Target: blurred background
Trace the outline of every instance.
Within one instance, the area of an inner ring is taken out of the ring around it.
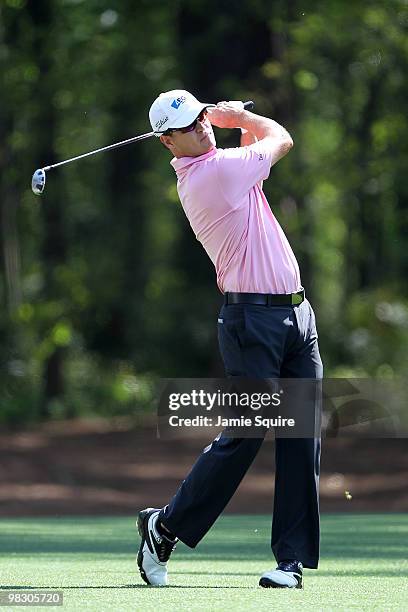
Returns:
[[[404,0],[342,2],[290,1],[175,0],[171,2],[115,0],[2,0],[0,4],[0,198],[1,202],[0,363],[0,477],[10,485],[11,480],[24,488],[0,494],[10,512],[24,512],[23,504],[32,494],[37,510],[47,495],[63,496],[70,487],[78,500],[80,474],[94,466],[85,483],[96,494],[109,470],[102,459],[111,453],[112,481],[118,482],[118,446],[126,457],[129,482],[123,482],[123,495],[143,473],[140,440],[149,440],[143,458],[148,462],[154,439],[154,387],[159,377],[207,377],[224,375],[216,341],[216,319],[221,302],[212,265],[193,234],[179,204],[169,154],[154,138],[50,171],[44,196],[36,197],[29,186],[34,169],[149,131],[148,108],[159,92],[184,87],[203,100],[254,99],[257,113],[274,118],[288,129],[296,144],[290,154],[275,166],[264,188],[272,209],[289,238],[299,262],[304,286],[315,310],[326,377],[406,377],[408,369],[408,255],[405,238],[408,230],[408,121],[406,116],[408,47],[408,3]],[[337,445],[327,474],[336,495],[349,485],[340,460],[345,448]],[[405,440],[394,440],[386,452],[400,453],[390,461],[389,470],[408,469]],[[384,479],[384,504],[400,492],[398,510],[408,503],[400,480],[391,485],[389,473]],[[216,130],[219,147],[237,146],[239,132]],[[166,469],[158,464],[145,478],[165,478]],[[377,440],[366,463],[384,455]],[[175,446],[160,446],[165,464]],[[117,491],[105,499],[105,512],[118,496]],[[378,480],[368,490],[374,501]]]

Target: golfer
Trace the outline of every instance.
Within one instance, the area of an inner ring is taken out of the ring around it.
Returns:
[[[218,321],[219,344],[227,376],[255,378],[296,378],[321,379],[323,375],[314,314],[302,288],[298,264],[285,234],[271,211],[262,189],[262,182],[268,178],[271,167],[291,150],[293,142],[287,131],[275,121],[244,110],[242,103],[222,102],[216,105],[201,103],[188,91],[176,90],[161,94],[152,104],[149,115],[153,130],[172,155],[171,163],[177,175],[177,188],[184,211],[197,238],[203,246],[215,267],[219,289],[225,295]],[[179,539],[193,549],[209,530],[233,495],[260,448],[264,438],[232,438],[221,433],[202,453],[170,502],[161,509],[148,508],[138,514],[138,529],[142,538],[137,561],[142,578],[148,585],[167,585],[167,562]],[[264,573],[258,582],[262,587],[302,588],[302,567],[317,568],[319,555],[319,517],[318,484],[320,449],[320,439],[277,438],[275,489],[271,547],[278,566]],[[212,127],[241,129],[241,147],[227,149],[218,149]]]

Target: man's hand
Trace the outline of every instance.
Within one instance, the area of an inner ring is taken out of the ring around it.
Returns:
[[[216,108],[209,108],[207,117],[212,125],[221,128],[237,128],[241,127],[242,118],[245,111],[242,102],[236,102],[232,101],[228,102],[224,101],[217,104]]]

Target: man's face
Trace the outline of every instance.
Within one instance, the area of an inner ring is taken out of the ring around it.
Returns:
[[[171,134],[160,136],[160,140],[165,144],[176,158],[187,157],[196,157],[206,153],[216,146],[216,142],[211,123],[207,117],[207,113],[205,109],[199,116],[196,121],[194,128],[188,131],[184,131],[177,129],[171,130]]]

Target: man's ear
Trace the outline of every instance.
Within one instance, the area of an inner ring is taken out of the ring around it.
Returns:
[[[170,146],[173,145],[172,139],[171,136],[161,135],[160,138],[160,140],[162,143],[166,148],[170,149]]]

